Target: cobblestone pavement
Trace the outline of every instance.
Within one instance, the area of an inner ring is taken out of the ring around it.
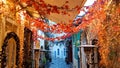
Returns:
[[[47,68],[72,68],[72,65],[70,64],[66,64],[65,60],[61,58],[56,58],[52,59],[52,61],[53,62],[49,63],[49,67]]]

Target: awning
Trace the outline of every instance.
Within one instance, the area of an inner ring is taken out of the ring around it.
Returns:
[[[68,0],[67,6],[69,6],[69,10],[65,10],[66,12],[69,13],[66,15],[61,13],[59,15],[58,13],[50,13],[50,14],[45,14],[45,15],[43,15],[45,17],[54,22],[59,23],[63,22],[63,23],[69,23],[70,21],[73,21],[77,15],[79,14],[79,11],[77,10],[72,9],[75,8],[77,5],[78,7],[82,8],[84,4],[86,2],[86,0]],[[60,7],[63,6],[65,4],[66,0],[44,0],[45,3],[53,5]],[[33,16],[39,17],[38,12],[35,11],[35,9],[33,7],[28,7],[28,9],[27,10],[30,11],[30,13],[32,13]],[[61,12],[63,9],[59,9]],[[68,15],[68,14],[70,14]]]
[[[77,15],[78,15],[79,11],[75,10],[71,10],[69,11],[65,11],[67,12],[71,15],[70,16],[68,15],[60,14],[54,13],[52,13],[49,15],[50,14],[46,15],[47,18],[57,23],[61,22],[68,23],[70,22],[68,21],[74,20]],[[83,6],[86,1],[87,0],[68,0],[68,4],[66,4],[70,7],[68,8],[71,9],[77,6],[82,7],[83,7]],[[67,1],[65,0],[45,0],[46,3],[58,6],[60,7],[61,6]]]
[[[75,9],[71,10],[73,8],[75,7],[78,6],[78,7],[83,7],[84,4],[85,4],[86,0],[43,0],[43,1],[48,4],[55,5],[59,7],[63,6],[66,3],[66,1],[68,1],[67,5],[68,5],[70,10],[66,10],[66,12],[68,12],[69,13],[69,15],[65,15],[60,13],[60,14],[57,14],[57,13],[50,13],[50,14],[45,14],[44,16],[46,17],[52,21],[56,22],[56,23],[59,23],[60,22],[68,23],[70,20],[74,20],[76,16],[78,15],[79,12],[77,10],[74,10]],[[29,7],[27,7],[27,10],[29,10],[31,14],[32,13],[32,15],[39,17],[39,15],[38,12],[34,8],[29,6]],[[24,7],[26,5],[22,3]],[[61,12],[63,9],[60,9]],[[12,0],[8,0],[8,1],[12,1]],[[24,0],[23,1],[24,1]],[[37,0],[36,0],[37,1]],[[9,2],[10,3],[10,2]],[[70,15],[70,16],[69,16]]]

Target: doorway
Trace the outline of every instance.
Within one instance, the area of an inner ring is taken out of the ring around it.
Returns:
[[[11,32],[9,33],[8,33],[4,40],[4,42],[2,48],[2,59],[1,68],[19,68],[19,65],[18,67],[19,63],[19,57],[20,45],[20,41],[17,35],[15,34],[17,33]]]
[[[32,63],[33,65],[32,61],[33,63],[33,44],[32,35],[32,31],[25,27],[24,30],[24,47],[23,45],[24,49],[23,52],[24,50],[23,63],[23,68],[32,68]]]

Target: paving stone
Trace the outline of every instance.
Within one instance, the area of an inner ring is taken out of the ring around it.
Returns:
[[[51,60],[53,61],[50,63],[49,64],[49,68],[72,68],[72,65],[70,64],[66,64],[65,59],[59,58],[55,58]]]

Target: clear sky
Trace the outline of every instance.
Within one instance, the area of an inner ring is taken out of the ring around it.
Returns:
[[[89,6],[93,4],[95,2],[93,1],[97,1],[95,0],[87,0],[85,4],[83,5],[85,6]],[[79,11],[81,12],[77,15],[80,16],[82,16],[86,13],[83,11]],[[88,10],[84,8],[86,11]]]
[[[87,0],[85,4],[83,5],[85,6],[89,6],[93,4],[95,2],[93,1],[97,1],[95,0]]]

